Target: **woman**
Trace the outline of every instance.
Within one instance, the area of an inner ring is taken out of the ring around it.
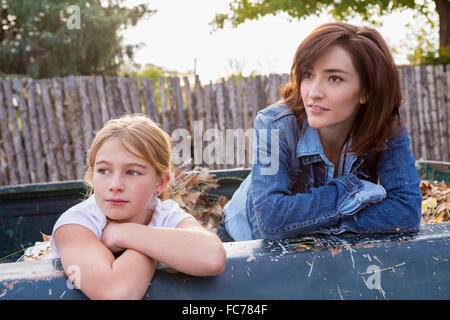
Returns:
[[[288,84],[282,90],[282,100],[260,111],[255,120],[254,157],[250,174],[244,181],[224,209],[224,217],[218,229],[218,234],[222,241],[238,241],[262,238],[279,239],[310,233],[373,232],[396,232],[415,231],[419,228],[421,196],[419,186],[420,180],[415,167],[415,160],[409,147],[410,142],[405,129],[401,124],[399,110],[402,100],[397,70],[390,52],[384,40],[378,32],[372,29],[339,22],[325,24],[312,32],[300,45],[295,55]]]

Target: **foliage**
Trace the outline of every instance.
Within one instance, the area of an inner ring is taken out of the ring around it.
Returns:
[[[147,64],[142,71],[137,74],[138,77],[144,77],[153,79],[154,82],[157,83],[159,77],[175,76],[179,76],[179,72],[175,71],[168,70],[162,67],[152,64]]]
[[[174,176],[171,180],[168,197],[178,203],[182,209],[191,214],[208,230],[215,233],[222,217],[223,208],[229,200],[224,196],[219,196],[216,200],[206,196],[209,190],[220,187],[216,179],[209,173],[209,169],[201,167],[199,171],[191,171],[188,173],[183,169],[177,169]]]
[[[155,13],[145,4],[139,5],[132,8],[121,7],[122,0],[41,0],[37,1],[23,0],[1,0],[1,25],[0,34],[1,47],[0,54],[0,71],[4,74],[20,74],[35,78],[42,78],[72,75],[92,75],[99,74],[116,75],[126,56],[132,59],[134,52],[138,45],[122,45],[122,37],[119,32],[130,26],[134,26],[142,17]],[[78,13],[69,8],[78,8]]]
[[[230,14],[217,14],[214,19],[210,24],[218,29],[223,29],[225,25],[228,21],[234,28],[247,20],[256,20],[266,15],[270,14],[274,15],[280,12],[286,12],[290,17],[300,19],[312,15],[320,16],[324,11],[333,15],[333,17],[339,20],[360,16],[366,21],[374,23],[377,15],[383,15],[399,9],[414,9],[429,18],[434,13],[430,11],[428,2],[420,3],[416,1],[406,0],[386,1],[370,0],[366,1],[350,0],[324,0],[320,1],[304,0],[265,0],[259,1],[239,0],[235,0],[229,4]]]
[[[411,65],[436,65],[441,64],[445,65],[450,63],[450,44],[446,47],[439,47],[438,30],[437,23],[431,24],[427,27],[420,23],[412,24],[408,23],[406,26],[410,29],[410,33],[405,35],[405,41],[402,41],[401,46],[405,48],[408,53],[407,59]]]
[[[412,9],[419,15],[425,17],[427,25],[433,28],[448,28],[447,23],[441,20],[441,24],[436,24],[436,12],[432,0],[415,1],[409,0],[378,1],[372,0],[365,1],[351,0],[323,0],[319,1],[305,0],[261,0],[257,1],[245,0],[233,0],[230,4],[229,9],[229,13],[216,14],[215,18],[210,24],[215,30],[222,29],[228,24],[235,27],[243,23],[247,20],[257,20],[266,15],[276,15],[277,13],[284,12],[288,14],[290,18],[300,19],[315,15],[318,16],[324,12],[332,15],[336,20],[341,21],[346,19],[360,17],[364,20],[375,25],[381,25],[379,17],[399,10]],[[449,63],[449,57],[450,51],[445,49],[446,43],[446,39],[441,39],[441,49],[430,48],[429,42],[423,45],[421,34],[417,34],[416,40],[421,44],[413,50],[413,54],[409,57],[412,64],[434,64]]]
[[[428,223],[445,222],[450,221],[450,182],[438,182],[434,181],[422,180],[420,184],[420,187],[423,198],[422,205],[422,219],[421,223]]]

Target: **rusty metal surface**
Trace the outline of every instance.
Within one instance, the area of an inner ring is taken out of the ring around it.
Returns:
[[[311,236],[279,241],[257,240],[225,244],[227,253],[227,267],[222,275],[215,277],[197,277],[174,271],[166,266],[159,266],[144,299],[339,299],[450,299],[450,222],[422,225],[420,232],[412,234],[390,234],[361,235],[347,234],[336,236]],[[0,299],[86,299],[85,295],[79,290],[63,275],[60,260],[49,260],[25,264],[21,263],[0,264]]]

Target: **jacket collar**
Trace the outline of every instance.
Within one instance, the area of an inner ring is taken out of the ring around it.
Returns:
[[[325,155],[323,147],[320,140],[319,134],[317,129],[313,128],[308,125],[306,120],[303,125],[304,131],[297,144],[296,151],[296,156],[301,160],[304,165],[308,165],[317,162],[323,161],[326,165],[331,166],[332,164]],[[346,156],[344,172],[349,172],[353,164],[356,159],[356,155],[352,152],[348,152]],[[353,131],[352,131],[348,140],[344,146],[344,149],[350,145],[352,141]],[[336,171],[340,168],[335,168]]]

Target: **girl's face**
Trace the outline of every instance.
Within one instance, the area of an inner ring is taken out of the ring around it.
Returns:
[[[319,133],[332,137],[343,135],[347,135],[351,128],[360,106],[360,104],[365,102],[360,87],[360,78],[356,70],[353,65],[350,54],[340,46],[337,45],[332,47],[316,60],[312,67],[303,76],[300,87],[303,102],[307,116],[309,125],[314,128],[318,129]]]
[[[110,138],[104,142],[102,146],[98,150],[92,172],[92,180],[96,202],[100,209],[109,219],[121,222],[128,222],[145,223],[151,213],[149,206],[155,200],[154,191],[161,191],[162,183],[163,179],[158,177],[154,168],[146,161],[135,156],[126,150],[118,139],[114,138]],[[132,152],[138,153],[135,149],[130,146]]]

